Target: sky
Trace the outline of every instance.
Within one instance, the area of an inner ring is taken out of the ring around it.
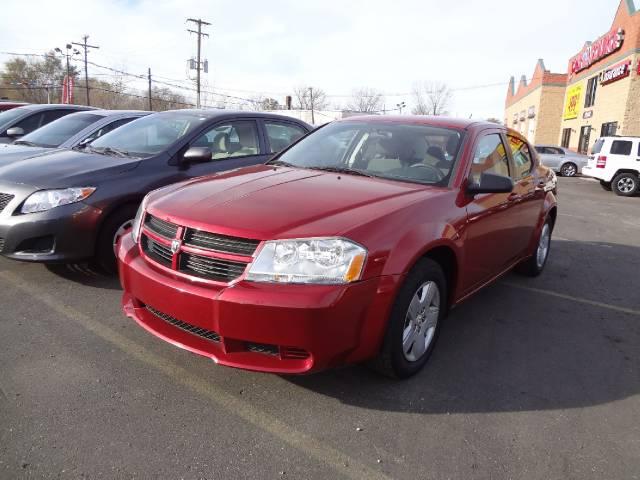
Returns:
[[[187,17],[201,18],[213,24],[205,29],[211,36],[203,40],[203,57],[209,60],[209,73],[203,76],[207,90],[245,98],[263,95],[276,98],[281,104],[297,85],[311,85],[327,92],[332,108],[347,103],[353,90],[364,86],[386,93],[386,107],[391,109],[404,100],[410,105],[412,87],[422,82],[445,82],[453,91],[453,100],[449,110],[453,116],[502,119],[509,77],[531,76],[538,58],[543,58],[548,70],[565,73],[569,57],[578,52],[586,40],[594,40],[609,30],[620,0],[398,0],[394,2],[373,0],[233,0],[84,0],[81,8],[72,0],[28,0],[28,16],[23,2],[7,2],[3,6],[0,51],[38,54],[89,35],[89,42],[101,47],[88,55],[93,62],[144,76],[150,67],[154,78],[186,85],[189,74],[186,60],[196,54],[196,37],[187,32]],[[114,72],[90,66],[90,72],[108,80]],[[144,88],[144,82],[129,78],[131,88]],[[211,104],[216,97],[209,95],[205,101]],[[11,57],[0,53],[0,62]]]

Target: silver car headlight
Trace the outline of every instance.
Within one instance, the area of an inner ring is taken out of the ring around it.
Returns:
[[[367,250],[361,246],[349,240],[341,238],[311,238],[273,241],[266,242],[251,266],[246,276],[246,280],[257,282],[295,283],[314,284],[344,284],[360,280],[363,271],[367,255]]]
[[[96,187],[79,187],[75,188],[57,189],[37,191],[28,197],[22,206],[21,213],[25,214],[46,211],[59,206],[75,203],[84,200],[94,193]]]
[[[144,197],[138,210],[134,220],[131,232],[133,240],[136,244],[139,241],[142,224],[143,219],[146,208],[148,201],[148,195]]]

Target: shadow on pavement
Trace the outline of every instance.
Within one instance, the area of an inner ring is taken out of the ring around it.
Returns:
[[[351,367],[304,377],[285,377],[292,383],[350,405],[385,411],[424,413],[507,412],[587,407],[623,399],[640,393],[640,296],[637,279],[640,268],[640,248],[620,245],[566,241],[554,241],[550,261],[544,274],[535,280],[512,275],[481,292],[454,310],[444,324],[437,347],[425,371],[406,381],[395,381],[383,378],[363,367]],[[517,288],[513,284],[541,289],[633,309],[639,314],[626,313]]]
[[[117,274],[108,274],[100,270],[99,268],[88,263],[83,263],[79,264],[45,264],[46,269],[52,273],[69,281],[96,288],[112,290],[121,290],[119,280]]]

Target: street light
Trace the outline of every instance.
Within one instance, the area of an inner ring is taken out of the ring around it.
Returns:
[[[402,109],[406,107],[406,102],[402,101],[403,102],[399,103],[396,105],[399,111],[399,114],[402,115]]]
[[[66,65],[67,91],[67,103],[69,103],[70,93],[69,89],[70,81],[70,57],[74,55],[78,55],[81,53],[76,49],[74,49],[70,43],[65,44],[66,53],[61,50],[62,49],[55,47],[54,51],[61,54],[62,56],[66,57]],[[72,53],[69,52],[72,51]]]

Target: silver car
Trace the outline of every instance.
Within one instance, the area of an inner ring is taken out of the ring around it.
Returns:
[[[550,168],[555,172],[567,177],[572,177],[582,172],[582,168],[588,164],[588,157],[584,155],[574,152],[566,148],[549,145],[536,145],[535,148],[540,157],[542,164]]]

